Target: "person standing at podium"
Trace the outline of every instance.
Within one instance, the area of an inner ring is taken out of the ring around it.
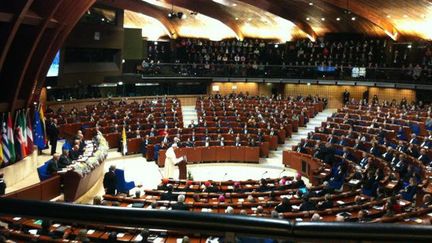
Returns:
[[[175,149],[179,148],[178,147],[177,142],[173,143],[171,147],[167,149],[166,153],[164,177],[167,178],[174,178],[174,176],[175,166],[179,163],[185,159],[185,157],[184,156],[176,158]]]

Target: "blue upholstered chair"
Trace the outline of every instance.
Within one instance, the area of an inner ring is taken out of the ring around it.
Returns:
[[[135,187],[135,185],[134,181],[128,182],[125,181],[124,170],[120,169],[116,169],[115,172],[117,179],[117,192],[124,193],[128,194],[131,189]]]
[[[50,178],[51,176],[48,172],[47,170],[49,161],[48,161],[44,163],[45,164],[37,168],[38,174],[40,181],[43,181]]]

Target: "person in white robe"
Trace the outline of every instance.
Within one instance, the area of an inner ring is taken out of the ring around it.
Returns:
[[[165,155],[166,155],[165,163],[164,176],[166,178],[170,178],[177,179],[179,178],[174,178],[175,171],[176,169],[176,165],[185,159],[184,157],[176,157],[175,150],[178,146],[177,143],[175,143],[169,148],[168,148]]]

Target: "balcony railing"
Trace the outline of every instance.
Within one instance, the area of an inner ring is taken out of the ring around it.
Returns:
[[[416,242],[421,241],[428,242],[432,241],[432,227],[424,225],[386,224],[364,224],[341,222],[298,222],[285,220],[221,214],[184,212],[184,211],[149,210],[129,208],[83,205],[37,201],[32,201],[0,198],[0,215],[7,215],[40,219],[50,219],[56,221],[91,225],[96,224],[169,230],[173,230],[178,232],[219,236],[225,237],[225,242],[232,242],[236,238],[247,237],[273,239],[285,239],[297,241],[313,240],[319,242],[334,242],[334,240],[350,240],[374,242],[382,241],[401,242]]]

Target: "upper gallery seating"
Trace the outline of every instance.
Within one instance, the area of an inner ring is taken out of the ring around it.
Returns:
[[[430,80],[432,76],[432,50],[430,42],[420,42],[415,44],[416,49],[411,48],[408,44],[398,44],[387,38],[367,38],[363,37],[339,38],[329,36],[320,38],[313,42],[308,39],[304,39],[278,44],[271,40],[255,39],[212,41],[202,39],[180,38],[176,40],[176,45],[172,48],[166,45],[155,45],[149,41],[149,59],[146,63],[175,63],[174,71],[181,75],[189,75],[230,74],[234,76],[255,76],[289,75],[311,76],[312,69],[290,70],[291,67],[320,67],[324,70],[330,71],[325,67],[334,67],[335,76],[340,78],[350,76],[352,67],[367,67],[366,77],[390,79],[417,80]],[[379,70],[375,68],[400,68],[400,70]],[[276,68],[270,65],[282,65]],[[160,73],[161,65],[156,73]],[[153,69],[158,65],[153,65]]]

